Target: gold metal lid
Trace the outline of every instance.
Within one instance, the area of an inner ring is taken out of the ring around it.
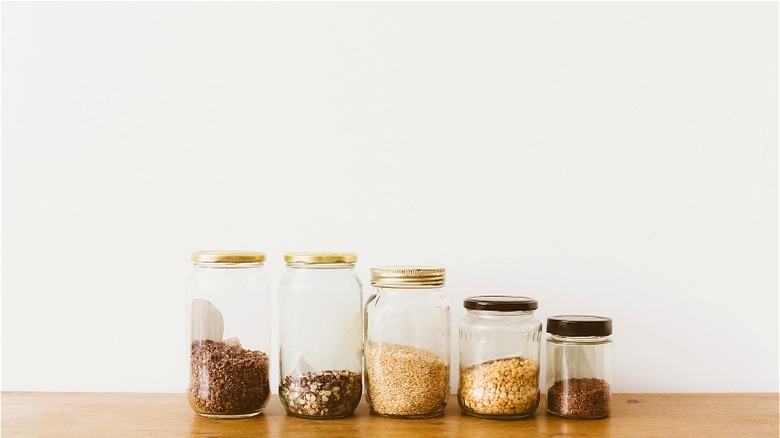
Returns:
[[[445,268],[420,266],[388,266],[388,267],[371,268],[371,284],[378,287],[403,288],[425,288],[440,287],[444,285],[445,281]]]
[[[254,251],[230,250],[205,250],[192,253],[191,260],[196,263],[263,263],[265,260],[265,253]]]
[[[290,264],[294,263],[307,264],[331,264],[344,263],[351,264],[357,262],[357,255],[353,253],[327,252],[287,252],[284,257],[286,263]]]

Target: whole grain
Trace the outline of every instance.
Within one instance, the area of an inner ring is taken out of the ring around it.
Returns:
[[[366,365],[367,399],[372,411],[377,414],[390,416],[419,417],[439,415],[443,412],[449,392],[449,368],[440,356],[430,351],[405,345],[370,342],[366,352]]]

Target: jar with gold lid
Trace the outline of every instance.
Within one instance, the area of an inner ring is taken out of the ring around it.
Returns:
[[[287,269],[279,285],[280,339],[280,374],[279,395],[282,403],[288,414],[306,418],[322,419],[343,417],[352,414],[358,404],[362,394],[362,284],[353,269],[358,257],[353,253],[310,253],[290,252],[285,255]]]
[[[187,305],[188,342],[190,379],[187,394],[189,403],[195,412],[203,416],[217,418],[238,418],[254,416],[262,412],[270,396],[268,354],[271,338],[270,293],[264,271],[265,253],[253,251],[199,251],[192,254],[193,270],[189,283]]]
[[[366,396],[370,411],[375,414],[389,417],[412,418],[434,417],[443,414],[449,395],[450,335],[450,309],[444,292],[445,269],[437,267],[401,266],[373,268],[371,272],[371,281],[376,290],[366,303],[364,312]]]

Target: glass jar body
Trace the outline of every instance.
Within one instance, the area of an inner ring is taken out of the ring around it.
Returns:
[[[362,284],[355,273],[353,264],[334,263],[313,265],[299,264],[289,264],[279,286],[280,336],[280,376],[279,397],[288,414],[309,418],[336,418],[350,415],[358,405],[362,392]]]
[[[459,322],[460,360],[460,375],[458,391],[458,402],[462,410],[468,414],[480,417],[510,419],[531,416],[539,405],[539,380],[541,336],[541,322],[534,316],[532,311],[497,311],[467,310],[467,314]]]
[[[190,381],[188,389],[188,400],[194,411],[202,416],[218,418],[241,418],[259,414],[267,405],[270,393],[268,353],[271,341],[270,291],[261,263],[195,263],[189,283],[187,304],[188,344],[190,371]]]
[[[593,336],[581,337],[554,335],[549,335],[546,342],[547,360],[547,409],[549,413],[565,417],[589,419],[606,417],[610,414],[612,375],[612,339],[608,336]]]
[[[409,288],[399,289],[384,287],[376,290],[365,306],[365,356],[366,398],[371,413],[384,416],[408,418],[421,418],[442,415],[449,396],[450,332],[450,309],[442,287],[413,289]]]

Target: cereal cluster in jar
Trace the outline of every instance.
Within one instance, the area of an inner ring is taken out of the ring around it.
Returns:
[[[268,400],[270,392],[268,371],[269,361],[267,354],[261,351],[243,349],[239,344],[205,340],[192,342],[190,360],[190,385],[187,392],[190,404],[196,412],[211,416],[221,416],[244,415],[255,413],[263,409]]]

